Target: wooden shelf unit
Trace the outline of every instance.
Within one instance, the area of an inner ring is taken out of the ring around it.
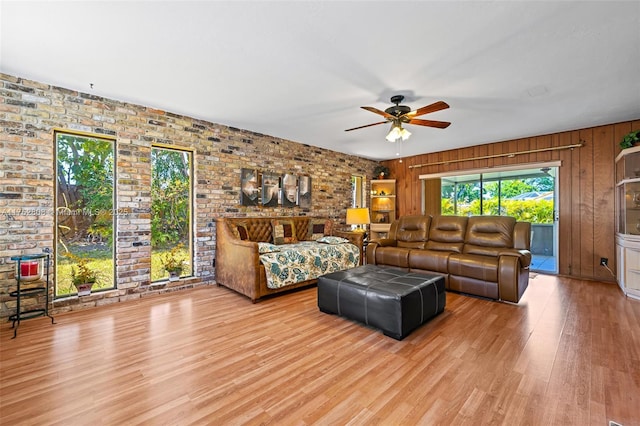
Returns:
[[[392,222],[396,220],[396,179],[379,179],[371,181],[370,202],[371,221],[370,228],[370,239],[373,240],[387,237]]]

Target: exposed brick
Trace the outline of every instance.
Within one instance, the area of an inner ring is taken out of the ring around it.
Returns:
[[[53,163],[54,147],[54,129],[66,129],[116,137],[117,141],[116,189],[118,210],[116,236],[116,289],[94,293],[88,297],[54,300],[54,312],[83,309],[209,283],[215,278],[215,218],[222,216],[247,216],[310,215],[344,220],[344,211],[350,205],[351,175],[374,169],[375,162],[266,135],[154,109],[0,74],[0,145],[2,149],[0,166],[0,318],[13,313],[7,303],[12,301],[5,296],[15,283],[11,256],[41,252],[44,247],[55,248],[53,214],[21,215],[19,209],[47,210],[53,205],[55,187]],[[150,283],[151,151],[153,143],[194,150],[194,216],[196,269],[194,278],[174,285]],[[279,173],[291,172],[311,176],[313,185],[312,209],[247,207],[240,206],[240,171],[243,167]]]

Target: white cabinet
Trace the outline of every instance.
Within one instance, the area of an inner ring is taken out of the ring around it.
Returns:
[[[640,147],[633,147],[624,150],[616,157],[616,246],[617,276],[619,286],[627,296],[640,299]]]
[[[640,240],[637,238],[627,238],[623,235],[617,235],[616,240],[617,264],[618,265],[617,272],[619,285],[623,291],[628,296],[640,300]]]

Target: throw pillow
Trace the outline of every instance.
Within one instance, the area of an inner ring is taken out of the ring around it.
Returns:
[[[239,238],[242,240],[247,240],[249,239],[248,232],[246,224],[242,223],[241,224],[237,224],[237,226],[236,228],[238,232]]]
[[[247,240],[249,239],[248,234],[246,223],[242,222],[234,224],[230,223],[229,222],[229,226],[232,233],[237,239],[243,240]]]
[[[315,241],[324,236],[330,236],[332,232],[332,221],[327,219],[310,219],[309,224],[307,235],[307,240]]]
[[[281,219],[277,220],[272,220],[272,233],[273,243],[277,245],[285,244],[290,243],[294,243],[298,242],[297,240],[295,226],[294,222],[291,220],[284,220]]]
[[[318,239],[317,242],[321,243],[332,244],[338,244],[349,243],[349,240],[341,237],[327,236],[325,236]]]

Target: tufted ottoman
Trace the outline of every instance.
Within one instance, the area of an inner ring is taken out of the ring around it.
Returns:
[[[435,274],[415,273],[394,267],[378,265],[364,265],[357,268],[331,273],[318,278],[318,306],[321,312],[339,315],[381,329],[385,335],[401,340],[413,330],[444,310],[446,302],[445,285],[444,277]]]

